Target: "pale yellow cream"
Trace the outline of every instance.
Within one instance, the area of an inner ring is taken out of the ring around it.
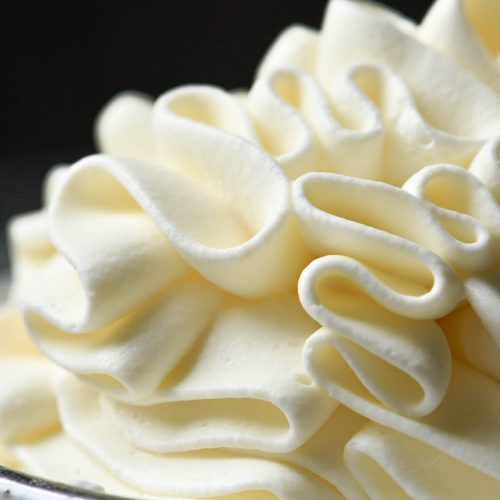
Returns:
[[[319,32],[299,25],[284,30],[267,53],[249,92],[230,93],[211,86],[182,86],[153,100],[140,94],[121,94],[108,104],[97,120],[96,135],[102,153],[49,173],[43,210],[16,218],[9,227],[14,270],[10,298],[0,312],[0,462],[52,479],[98,483],[110,493],[137,498],[309,499],[500,498],[500,58],[500,12],[497,0],[438,0],[419,26],[383,7],[353,0],[331,0]]]

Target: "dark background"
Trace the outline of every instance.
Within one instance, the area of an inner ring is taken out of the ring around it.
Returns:
[[[155,96],[174,86],[187,83],[210,83],[229,89],[250,86],[256,65],[277,34],[287,25],[298,22],[319,28],[326,1],[246,0],[134,0],[109,0],[77,2],[30,2],[19,0],[3,6],[0,24],[0,175],[0,235],[7,220],[16,213],[36,209],[40,204],[40,187],[45,171],[56,163],[72,163],[82,156],[94,152],[92,129],[95,116],[104,104],[118,91],[131,89],[140,90]],[[430,0],[406,2],[399,0],[384,1],[418,21],[430,5]],[[6,265],[5,245],[0,236],[0,269]]]

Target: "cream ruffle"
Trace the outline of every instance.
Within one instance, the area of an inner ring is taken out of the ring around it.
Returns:
[[[120,94],[100,113],[95,130],[102,153],[51,171],[46,183],[43,210],[14,219],[10,227],[13,273],[10,301],[0,312],[0,377],[10,382],[0,384],[0,460],[57,480],[85,480],[103,485],[109,492],[139,498],[301,499],[306,498],[498,498],[500,494],[500,189],[499,8],[495,0],[438,0],[419,26],[382,7],[353,0],[332,0],[320,32],[297,25],[283,31],[266,55],[249,92],[229,93],[216,87],[189,85],[169,91],[155,100],[137,93]]]

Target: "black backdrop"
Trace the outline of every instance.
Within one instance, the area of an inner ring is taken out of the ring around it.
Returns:
[[[256,65],[278,32],[295,21],[319,28],[326,0],[293,1],[279,0],[133,0],[109,0],[77,2],[30,2],[19,0],[3,6],[0,25],[0,53],[2,57],[0,73],[0,223],[2,227],[13,214],[37,208],[40,203],[40,185],[45,171],[56,163],[70,163],[82,156],[94,152],[92,131],[93,121],[100,108],[119,90],[133,89],[156,95],[174,86],[187,83],[211,83],[225,88],[248,87],[251,83]],[[417,20],[421,18],[431,1],[383,0],[388,4]],[[5,245],[0,243],[0,268],[6,264]]]

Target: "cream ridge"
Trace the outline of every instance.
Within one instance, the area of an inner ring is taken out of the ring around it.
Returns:
[[[500,88],[500,3],[496,0],[437,0],[419,25],[382,5],[354,0],[330,0],[320,30],[294,24],[281,33],[266,54],[248,91],[229,92],[213,86],[187,85],[170,90],[156,99],[139,93],[120,93],[101,112],[94,126],[100,153],[49,172],[44,188],[44,205],[38,212],[17,216],[9,226],[13,276],[9,298],[0,311],[0,464],[63,482],[86,481],[103,486],[108,493],[131,498],[255,500],[440,498],[491,499],[500,498]]]

